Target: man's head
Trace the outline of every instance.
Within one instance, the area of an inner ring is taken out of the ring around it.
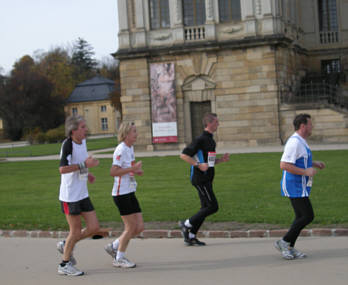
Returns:
[[[216,114],[214,113],[205,113],[202,120],[204,128],[204,129],[212,133],[216,131],[219,125],[219,122]]]
[[[294,127],[296,132],[298,132],[301,136],[305,138],[311,135],[312,131],[312,125],[311,116],[308,114],[300,114],[296,116],[293,122]]]

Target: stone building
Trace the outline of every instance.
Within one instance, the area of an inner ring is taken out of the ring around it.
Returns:
[[[123,120],[135,122],[139,133],[137,147],[151,150],[181,148],[202,130],[200,119],[205,110],[217,113],[221,124],[215,137],[219,146],[250,146],[284,143],[293,130],[292,119],[296,113],[305,112],[312,114],[315,127],[312,140],[318,142],[348,142],[348,100],[346,79],[348,70],[348,17],[348,0],[160,0],[118,0],[119,28],[119,50],[114,54],[120,61],[121,96]],[[175,97],[176,127],[176,140],[163,143],[154,143],[154,107],[152,67],[157,64],[164,64],[174,67],[175,78],[172,90]]]
[[[65,113],[68,115],[76,114],[77,115],[81,115],[85,118],[89,131],[90,135],[109,134],[115,134],[119,126],[121,118],[121,113],[113,107],[109,96],[115,89],[115,82],[100,76],[96,76],[77,85],[68,98],[65,108]]]

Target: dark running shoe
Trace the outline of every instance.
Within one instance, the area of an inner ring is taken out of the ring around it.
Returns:
[[[187,241],[184,242],[189,246],[204,246],[207,244],[203,242],[198,240],[197,238],[194,238],[190,239]]]
[[[189,228],[185,226],[184,221],[179,221],[179,225],[181,229],[182,237],[183,235],[184,240],[186,243],[189,242],[190,238],[189,240]]]

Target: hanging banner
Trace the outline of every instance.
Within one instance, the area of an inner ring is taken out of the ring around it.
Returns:
[[[151,90],[152,118],[152,127],[153,143],[164,143],[177,142],[177,121],[176,108],[175,85],[175,76],[174,63],[159,63],[157,64],[150,64]]]

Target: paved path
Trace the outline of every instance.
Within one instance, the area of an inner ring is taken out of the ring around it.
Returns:
[[[224,147],[217,148],[217,154],[226,153],[234,154],[239,153],[257,153],[278,152],[282,152],[284,147],[280,145],[273,145],[269,146],[247,147],[235,147],[223,148]],[[181,150],[171,150],[167,151],[136,151],[135,154],[136,157],[143,157],[166,156],[170,156],[179,155],[181,152]],[[315,151],[320,150],[348,150],[348,144],[320,144],[318,145],[310,145],[311,149]],[[43,156],[35,157],[22,157],[6,158],[5,161],[14,161],[37,160],[58,160],[59,158],[58,154],[56,155]],[[90,154],[97,158],[112,158],[112,153],[114,150],[114,148],[110,148],[101,150],[93,151],[89,151]],[[102,152],[111,152],[108,154],[99,154]]]
[[[78,262],[78,267],[86,272],[85,276],[76,277],[58,276],[57,271],[57,265],[60,260],[60,256],[55,247],[57,239],[47,238],[0,238],[0,281],[2,285],[37,284],[81,284],[86,285],[93,284],[134,285],[139,284],[164,285],[179,284],[192,285],[215,285],[234,284],[239,285],[250,284],[271,285],[276,284],[287,285],[299,284],[314,285],[346,285],[348,281],[348,237],[301,237],[296,244],[301,249],[306,249],[308,259],[288,261],[281,258],[279,253],[273,247],[274,238],[232,239],[203,239],[209,244],[205,247],[186,247],[181,239],[138,239],[131,241],[127,256],[138,264],[136,269],[121,269],[112,267],[110,257],[103,251],[103,246],[111,240],[88,240],[80,242],[75,250],[75,256]]]

